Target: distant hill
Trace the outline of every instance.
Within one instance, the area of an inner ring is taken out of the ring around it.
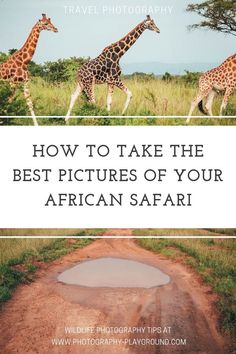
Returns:
[[[135,72],[152,73],[156,75],[162,75],[166,73],[164,72],[168,72],[173,75],[183,75],[185,72],[185,70],[193,72],[204,72],[215,67],[220,64],[214,63],[169,63],[149,62],[145,62],[141,63],[122,63],[121,65],[123,72],[123,74],[127,74],[125,75],[131,74]]]

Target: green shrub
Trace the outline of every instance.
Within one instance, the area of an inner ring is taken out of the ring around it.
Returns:
[[[184,82],[184,84],[194,85],[197,85],[201,74],[202,73],[196,72],[185,71],[185,75],[184,75],[180,77],[182,79],[180,80]]]
[[[5,301],[9,299],[11,297],[11,293],[14,288],[20,283],[23,281],[24,277],[24,273],[18,270],[12,268],[5,264],[1,265],[0,266],[0,303]]]
[[[27,115],[28,113],[27,105],[22,93],[22,89],[20,85],[17,89],[16,93],[13,98],[13,91],[11,88],[9,83],[4,81],[0,81],[0,115],[4,116],[21,115]],[[10,119],[6,120],[5,118],[3,121],[2,119],[2,124],[8,124],[10,123]]]
[[[227,107],[224,113],[224,115],[229,116],[235,116],[236,118],[236,105],[235,107],[232,103],[228,103]]]
[[[80,57],[70,57],[72,58],[64,59],[60,59],[56,61],[52,62],[46,62],[46,63],[42,65],[42,73],[40,73],[40,76],[45,78],[46,81],[51,82],[65,82],[69,80],[75,79],[78,69],[89,59],[87,59]]]
[[[162,76],[162,80],[166,82],[169,82],[173,80],[173,76],[168,72],[167,72]]]
[[[131,79],[135,81],[143,82],[147,82],[151,81],[156,78],[155,74],[151,73],[151,74],[140,72],[134,72],[133,74],[127,75],[122,75],[122,78]]]
[[[22,247],[21,251],[17,258],[11,258],[0,264],[0,303],[9,300],[13,292],[17,285],[23,282],[31,282],[34,278],[34,272],[38,269],[37,262],[47,262],[52,261],[77,249],[79,249],[88,245],[93,241],[89,238],[83,239],[77,238],[71,243],[66,239],[46,240],[43,246],[41,244],[44,239],[38,244],[33,240],[26,243],[25,240],[19,239],[4,240],[0,240],[0,251],[4,252],[6,245],[14,250],[15,246],[18,250],[20,245]],[[28,249],[24,250],[26,244],[33,245]],[[94,233],[92,229],[88,232]]]

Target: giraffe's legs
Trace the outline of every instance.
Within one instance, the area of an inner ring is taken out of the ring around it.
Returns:
[[[126,111],[127,110],[129,105],[132,98],[132,93],[126,86],[124,90],[124,91],[127,95],[127,97],[124,108],[122,112],[122,115],[124,115]]]
[[[226,108],[229,98],[233,92],[235,88],[233,87],[228,87],[225,92],[223,100],[221,105],[220,112],[220,116],[222,116],[224,111]]]
[[[216,93],[213,89],[208,95],[206,104],[205,108],[206,106],[206,109],[210,116],[213,116],[212,109],[212,107],[213,101]]]
[[[186,119],[186,123],[189,123],[192,115],[195,109],[200,102],[203,98],[203,95],[200,93],[199,93],[196,98],[192,101],[190,109],[187,120]]]
[[[90,83],[84,87],[84,91],[90,103],[94,104],[96,103],[95,96],[95,86],[93,82],[91,83]]]
[[[112,97],[114,90],[114,85],[112,84],[108,84],[108,88],[107,103],[107,111],[110,112],[112,101]]]
[[[34,112],[33,105],[30,95],[29,86],[28,87],[28,82],[25,82],[24,85],[24,96],[26,100],[26,102],[27,104],[32,117],[34,125],[37,126],[38,126],[37,120]]]
[[[76,89],[71,96],[71,98],[69,108],[65,118],[65,120],[67,123],[70,117],[71,113],[71,112],[77,99],[81,93],[82,92],[82,88],[80,83],[78,83]]]
[[[14,99],[16,92],[17,83],[13,82],[10,82],[10,86],[12,90],[12,93],[8,100],[8,103],[12,103]]]
[[[126,93],[127,97],[124,107],[123,112],[122,110],[122,115],[124,115],[128,108],[130,102],[132,98],[132,92],[120,81],[115,83],[114,84],[124,92]]]
[[[203,99],[204,98],[208,95],[211,90],[212,89],[207,89],[209,90],[202,91],[200,90],[196,98],[192,101],[190,109],[187,120],[186,119],[186,123],[189,123],[192,115],[193,113],[193,112],[197,106]]]

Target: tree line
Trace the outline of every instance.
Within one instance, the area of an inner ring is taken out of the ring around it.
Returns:
[[[31,76],[36,77],[40,77],[44,79],[48,82],[65,82],[71,79],[75,78],[76,74],[78,70],[83,64],[89,60],[89,58],[77,57],[72,57],[64,59],[60,59],[56,61],[49,61],[42,64],[35,63],[34,61],[31,61],[28,66],[29,71]],[[11,49],[6,53],[0,52],[0,64],[7,60],[17,49]]]

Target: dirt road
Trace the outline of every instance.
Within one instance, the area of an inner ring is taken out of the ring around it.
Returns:
[[[28,285],[19,286],[12,299],[5,304],[1,312],[0,345],[0,352],[4,354],[11,354],[15,353],[24,354],[34,353],[47,354],[61,353],[76,354],[95,354],[150,353],[223,354],[228,353],[225,340],[219,333],[217,329],[217,320],[213,305],[214,297],[206,286],[202,284],[196,275],[190,270],[182,265],[143,249],[136,244],[134,240],[114,239],[99,239],[88,246],[62,258],[44,266],[38,271],[36,281]],[[126,258],[142,262],[157,267],[171,277],[171,282],[163,287],[147,289],[101,288],[84,288],[72,285],[66,285],[57,281],[57,277],[60,273],[78,263],[87,259],[99,258],[104,256]],[[101,333],[65,334],[65,328],[69,326],[83,328],[89,332],[93,328],[110,327],[114,328],[123,327],[134,327],[145,328],[145,333],[141,334],[130,333],[108,334]],[[63,338],[90,340],[121,339],[121,344],[114,343],[110,345],[79,345],[78,342],[73,345],[54,345],[52,339],[65,339]],[[163,339],[162,343],[173,340],[186,339],[186,345],[161,345],[158,340]],[[148,327],[160,327],[161,331],[165,331],[170,327],[169,333],[154,334],[148,333]],[[136,339],[144,339],[143,345],[136,345]],[[147,345],[148,340],[156,339],[155,345]]]

